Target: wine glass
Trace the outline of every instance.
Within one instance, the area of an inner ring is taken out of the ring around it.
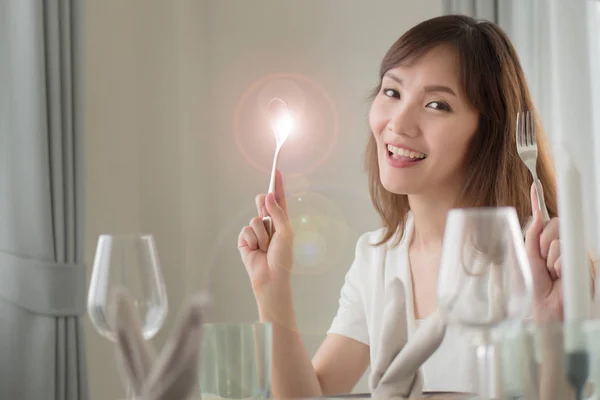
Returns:
[[[147,340],[153,338],[162,326],[166,318],[168,310],[167,294],[154,239],[152,235],[137,234],[123,234],[119,235],[100,235],[97,245],[88,295],[87,308],[90,319],[96,330],[103,336],[112,342],[116,341],[115,327],[111,326],[109,317],[112,313],[114,291],[119,288],[125,289],[132,298],[133,304],[142,324],[142,335]],[[128,393],[131,397],[131,388],[126,384]]]
[[[533,281],[521,230],[515,209],[511,207],[498,207],[496,208],[472,208],[451,210],[448,214],[443,242],[442,254],[437,287],[439,309],[449,323],[468,328],[475,333],[477,358],[478,362],[480,395],[486,398],[493,398],[498,383],[492,376],[489,365],[494,352],[490,336],[492,330],[503,324],[522,322],[529,314],[533,298]]]

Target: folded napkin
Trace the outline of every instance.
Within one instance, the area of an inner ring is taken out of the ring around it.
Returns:
[[[372,371],[369,382],[373,398],[392,399],[405,399],[415,396],[421,396],[423,388],[423,379],[420,370],[421,365],[432,355],[442,342],[446,329],[445,323],[437,311],[425,320],[412,338],[408,340],[406,312],[406,302],[404,285],[399,278],[395,278],[386,289],[386,306],[384,310],[380,344],[378,354],[372,365]]]
[[[203,317],[208,301],[206,297],[201,295],[192,296],[183,308],[179,320],[160,354],[156,357],[152,349],[146,342],[141,333],[141,325],[136,316],[131,299],[124,290],[117,290],[115,294],[115,310],[113,321],[115,325],[118,356],[120,362],[136,398],[142,400],[185,400],[191,395],[195,388],[198,380],[201,345],[203,337],[202,325]]]
[[[151,346],[150,342],[145,340],[142,333],[142,323],[134,307],[133,300],[126,289],[122,287],[118,287],[113,294],[111,306],[109,308],[109,313],[110,325],[114,328],[117,351],[117,363],[124,375],[124,384],[128,385],[135,396],[140,395],[142,387],[146,379],[149,374],[156,357],[155,349]]]

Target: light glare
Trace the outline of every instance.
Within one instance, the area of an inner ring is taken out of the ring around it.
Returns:
[[[278,116],[272,125],[275,134],[278,140],[283,141],[287,139],[293,128],[294,122],[292,116],[286,111]]]
[[[277,141],[283,143],[288,137],[294,126],[294,120],[289,111],[286,103],[282,100],[278,98],[273,98],[269,104],[269,116],[271,127],[275,136],[276,136]]]

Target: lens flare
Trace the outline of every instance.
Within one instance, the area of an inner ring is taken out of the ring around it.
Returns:
[[[288,197],[295,198],[299,200],[297,201],[302,201],[302,196],[309,191],[310,185],[310,181],[305,175],[301,174],[286,174],[285,181],[285,187]]]
[[[294,127],[294,120],[285,102],[278,98],[274,98],[269,104],[268,108],[270,124],[279,144],[285,142]]]
[[[329,160],[338,139],[338,117],[335,105],[326,90],[317,82],[303,75],[295,74],[276,74],[264,77],[250,85],[244,92],[236,106],[233,124],[233,132],[236,149],[248,163],[258,170],[266,174],[271,172],[272,158],[276,143],[273,137],[275,130],[288,135],[286,144],[282,152],[286,154],[281,161],[280,169],[287,174],[309,174]],[[273,119],[273,112],[279,117]]]
[[[341,258],[346,254],[348,246],[352,246],[350,239],[352,232],[348,225],[345,215],[335,203],[321,194],[306,191],[302,196],[291,198],[288,202],[289,217],[295,235],[294,242],[294,249],[295,261],[292,272],[296,275],[316,275],[324,273],[329,269],[339,267]]]
[[[298,330],[303,335],[322,335],[326,330],[335,311],[344,276],[352,262],[359,228],[362,232],[366,226],[365,222],[375,216],[369,216],[370,204],[368,192],[357,185],[329,184],[321,187],[304,175],[284,175],[289,216],[294,232],[294,261],[292,281],[294,297],[297,305],[295,314]],[[236,208],[216,226],[209,253],[193,254],[199,268],[189,275],[204,281],[192,285],[207,288],[213,297],[214,315],[229,321],[241,321],[256,312],[256,304],[248,278],[236,247],[237,237],[241,230],[257,212],[251,198],[247,204]],[[288,324],[287,314],[275,308],[271,314],[282,324]],[[325,311],[320,313],[314,313],[316,307]]]

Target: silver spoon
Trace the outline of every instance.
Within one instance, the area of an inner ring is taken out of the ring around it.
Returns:
[[[280,150],[287,139],[293,127],[293,120],[291,115],[285,102],[278,98],[273,98],[268,105],[268,111],[271,128],[276,139],[276,145],[268,193],[273,193],[275,190],[275,180],[278,161]],[[262,217],[269,237],[272,237],[273,231],[273,224],[270,216]]]

